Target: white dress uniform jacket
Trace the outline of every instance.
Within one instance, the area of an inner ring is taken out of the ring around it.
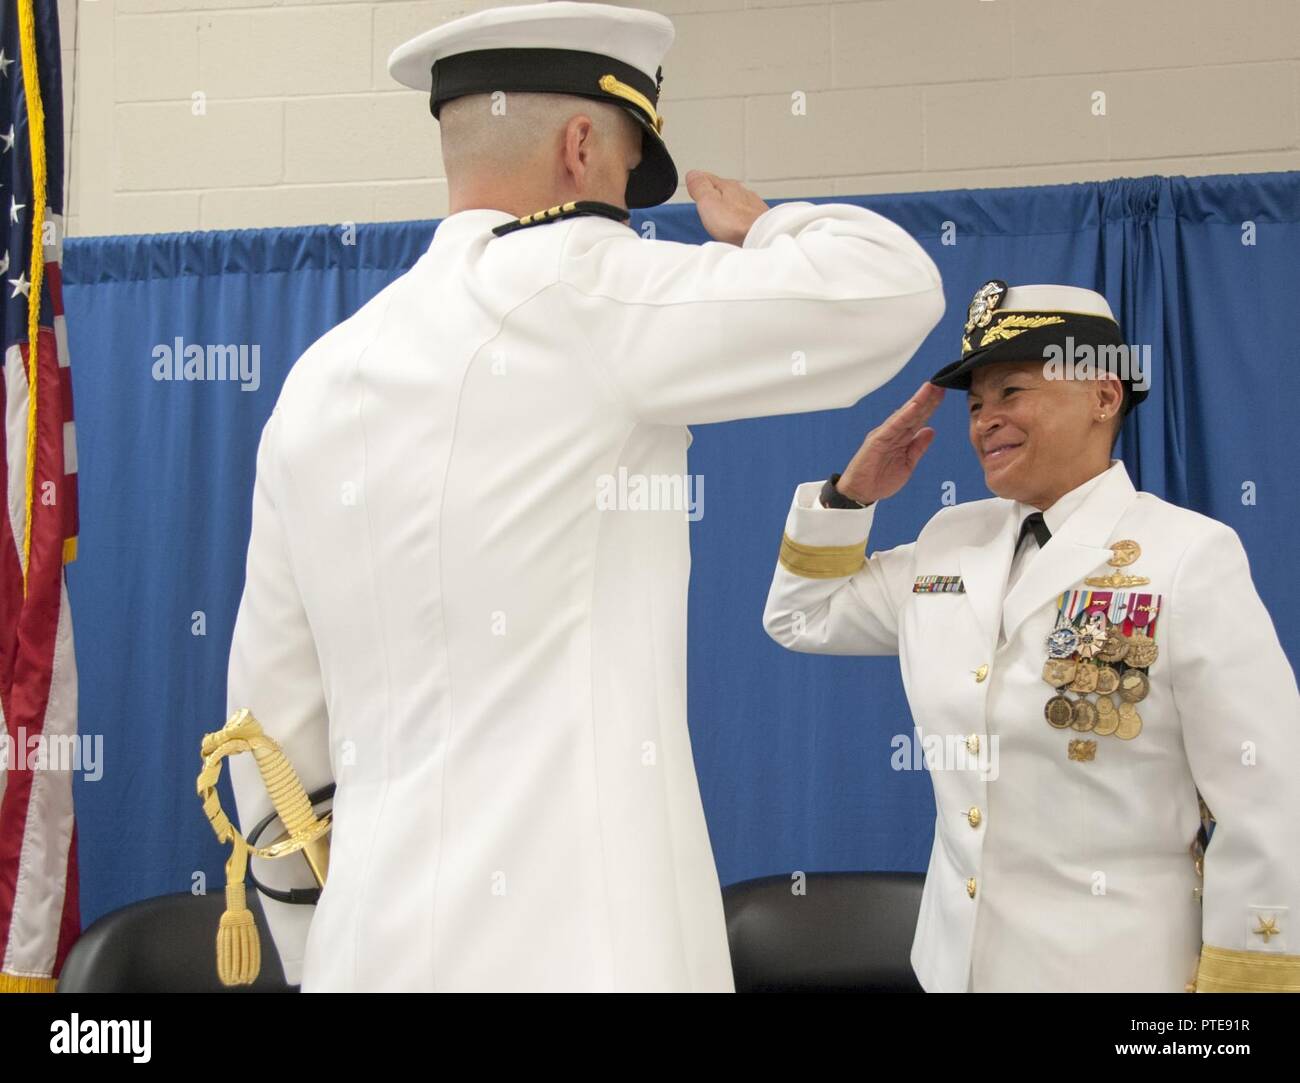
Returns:
[[[918,736],[939,738],[934,747],[980,752],[931,765],[936,807],[934,841],[910,960],[926,991],[1182,991],[1201,967],[1202,987],[1300,988],[1300,937],[1291,925],[1300,915],[1300,786],[1300,705],[1295,678],[1250,578],[1246,556],[1234,530],[1133,488],[1122,462],[1113,462],[1039,551],[1033,549],[1013,589],[1004,591],[1021,522],[1015,502],[994,498],[945,508],[931,519],[914,542],[862,559],[875,508],[838,510],[820,507],[818,482],[797,489],[763,619],[770,636],[793,650],[832,654],[897,655]],[[1111,573],[1112,542],[1138,541],[1140,559],[1119,571],[1150,578],[1139,590],[1162,596],[1148,696],[1136,705],[1144,726],[1135,738],[1098,737],[1093,761],[1069,759],[1069,742],[1094,735],[1050,727],[1043,708],[1054,691],[1041,676],[1061,592],[1087,588],[1084,579]],[[1200,825],[1198,791],[1218,821],[1204,859],[1203,884],[1189,849]],[[918,576],[960,576],[965,592],[913,593]]]
[[[264,902],[287,977],[309,990],[732,990],[720,892],[694,769],[686,719],[685,646],[689,558],[687,509],[600,510],[599,497],[687,474],[688,424],[848,406],[893,377],[937,322],[944,307],[936,266],[907,232],[877,214],[853,206],[785,203],[761,215],[741,246],[647,241],[625,225],[595,216],[552,221],[497,237],[490,230],[515,216],[484,208],[447,216],[417,265],[309,349],[292,368],[260,442],[246,583],[231,647],[228,706],[249,708],[284,749],[308,789],[336,780],[329,878],[317,908]],[[231,766],[243,829],[270,810],[250,756]],[[310,886],[298,857],[254,864],[266,884]]]

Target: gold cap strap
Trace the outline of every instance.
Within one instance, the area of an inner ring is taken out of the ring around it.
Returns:
[[[638,107],[649,119],[657,133],[662,133],[663,123],[663,118],[657,111],[653,103],[643,94],[630,85],[620,81],[613,74],[606,74],[600,77],[599,84],[600,88],[606,92],[625,99]]]

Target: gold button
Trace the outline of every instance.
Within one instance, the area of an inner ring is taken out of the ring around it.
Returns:
[[[989,670],[988,664],[982,664],[978,669],[973,671],[976,683],[982,683],[987,677]]]
[[[978,828],[982,819],[981,810],[977,807],[971,807],[966,814],[969,823],[972,828]]]
[[[966,885],[967,893],[970,898],[974,898],[976,894],[976,879],[972,877],[967,880]]]
[[[980,746],[980,742],[979,735],[973,734],[966,739],[966,748],[970,754],[978,754]]]

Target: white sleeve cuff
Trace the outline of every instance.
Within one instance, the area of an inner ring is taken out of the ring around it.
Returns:
[[[787,537],[802,544],[821,547],[865,544],[870,531],[876,504],[860,509],[838,509],[822,507],[819,497],[824,481],[802,483],[797,487],[787,519],[785,530]]]

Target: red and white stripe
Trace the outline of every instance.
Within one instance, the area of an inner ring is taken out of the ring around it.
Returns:
[[[18,738],[70,739],[77,733],[77,685],[71,617],[63,568],[64,543],[76,526],[76,455],[59,261],[63,223],[55,216],[54,243],[45,247],[46,271],[53,304],[53,328],[42,326],[38,346],[38,420],[31,553],[25,598],[23,592],[23,541],[28,512],[25,501],[28,406],[28,351],[26,345],[11,346],[5,358],[3,387],[5,514],[0,521],[0,717],[8,734],[10,759],[0,770],[0,973],[8,977],[46,979],[54,977],[79,930],[76,842],[71,770],[17,770]]]

